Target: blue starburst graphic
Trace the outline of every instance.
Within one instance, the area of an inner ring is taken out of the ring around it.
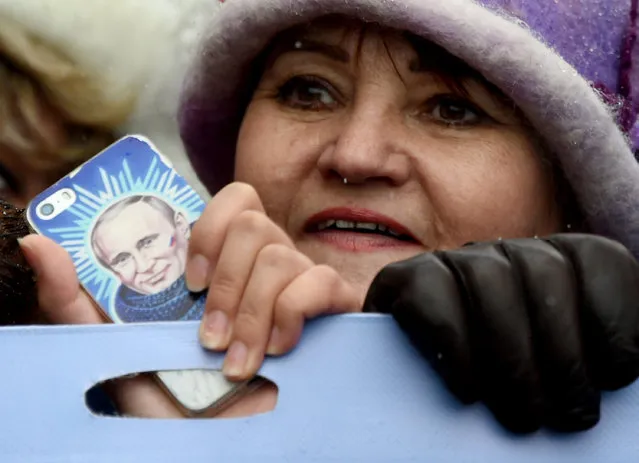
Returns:
[[[128,196],[143,194],[156,196],[172,205],[176,210],[183,213],[192,224],[201,215],[205,204],[195,191],[146,140],[136,137],[126,137],[113,145],[34,199],[28,209],[29,220],[36,231],[51,238],[65,248],[72,257],[80,282],[114,321],[118,321],[113,309],[113,298],[120,281],[100,264],[91,249],[90,236],[94,223],[104,210],[114,203]],[[76,201],[63,212],[48,220],[36,211],[52,194],[65,188],[71,188],[76,194]]]

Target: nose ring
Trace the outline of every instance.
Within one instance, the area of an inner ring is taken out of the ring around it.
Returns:
[[[345,176],[343,179],[343,183],[346,184],[348,184],[348,180]]]

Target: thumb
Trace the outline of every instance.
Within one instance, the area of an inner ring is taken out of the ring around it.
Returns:
[[[103,322],[103,318],[87,294],[81,289],[71,257],[65,249],[47,237],[36,235],[30,235],[20,240],[20,245],[27,261],[36,275],[39,307],[44,316],[54,324],[97,324]]]

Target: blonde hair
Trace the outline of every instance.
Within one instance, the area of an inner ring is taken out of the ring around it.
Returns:
[[[23,157],[26,162],[40,169],[56,168],[62,165],[77,164],[96,154],[114,140],[114,128],[125,121],[133,106],[133,101],[107,101],[100,90],[98,81],[55,48],[44,43],[15,23],[0,17],[0,148],[4,146]]]

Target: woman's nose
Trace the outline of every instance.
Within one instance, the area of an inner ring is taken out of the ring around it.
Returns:
[[[396,185],[404,183],[410,176],[410,158],[404,146],[402,132],[401,115],[394,114],[389,110],[382,110],[368,106],[355,109],[347,114],[336,125],[336,133],[332,143],[324,150],[318,161],[318,166],[324,177],[338,177],[342,179],[347,179],[349,183],[360,183],[370,181],[381,181]]]

